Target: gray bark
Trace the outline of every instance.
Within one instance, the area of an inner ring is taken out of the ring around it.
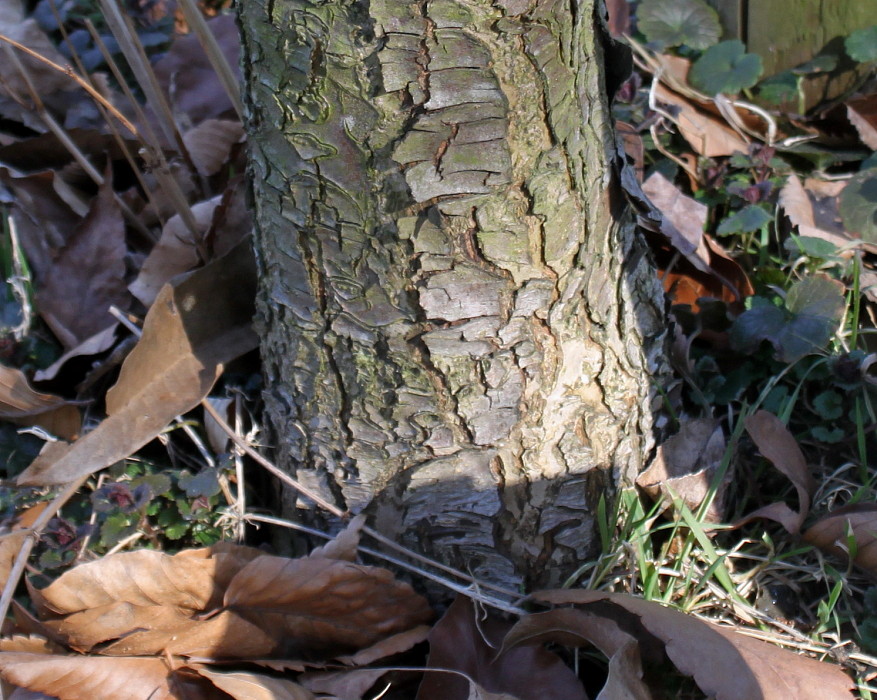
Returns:
[[[664,310],[662,293],[618,193],[616,151],[605,88],[603,45],[592,0],[248,0],[240,4],[248,88],[251,159],[261,281],[260,308],[267,409],[276,435],[278,462],[344,508],[371,513],[373,524],[388,536],[485,579],[510,585],[551,583],[595,552],[595,503],[638,474],[652,449],[650,377],[660,364]]]

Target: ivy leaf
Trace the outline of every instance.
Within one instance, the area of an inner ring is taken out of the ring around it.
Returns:
[[[721,27],[717,12],[702,0],[675,0],[671,3],[664,0],[644,0],[639,7],[637,17],[639,27],[649,41],[657,43],[666,47],[684,44],[699,50],[705,49],[717,42],[721,34]]]
[[[735,94],[746,88],[752,87],[757,81],[763,70],[761,58],[755,54],[746,53],[744,44],[738,40],[723,41],[711,47],[692,65],[689,75],[689,80],[694,87],[710,95],[721,93]]]
[[[845,47],[848,55],[856,61],[863,63],[869,62],[877,60],[877,24],[873,26],[855,31],[848,36],[845,40]]]
[[[859,174],[850,181],[841,193],[839,201],[839,209],[845,227],[849,232],[859,234],[865,242],[877,243],[877,173],[869,170]]]
[[[844,312],[843,284],[821,275],[802,280],[794,284],[786,296],[784,307],[775,306],[767,300],[757,297],[753,298],[753,306],[736,319],[730,331],[731,344],[743,352],[753,352],[763,340],[768,340],[774,347],[777,359],[790,364],[809,354],[824,348],[837,330]]]
[[[814,399],[813,404],[814,408],[820,417],[826,420],[833,420],[839,418],[843,413],[843,401],[841,396],[836,391],[830,390],[819,393]]]
[[[763,208],[757,205],[748,205],[723,221],[718,227],[717,232],[720,235],[728,235],[738,233],[746,233],[759,230],[766,224],[772,220],[771,215],[766,212]]]

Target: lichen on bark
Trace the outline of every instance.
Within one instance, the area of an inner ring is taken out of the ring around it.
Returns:
[[[272,419],[280,463],[347,509],[368,511],[384,533],[484,578],[503,583],[549,583],[594,551],[593,519],[598,495],[634,477],[652,449],[649,376],[659,368],[663,311],[660,288],[618,199],[614,140],[605,92],[601,41],[591,0],[249,0],[240,8],[247,69],[251,163],[261,278],[260,313],[268,413]]]

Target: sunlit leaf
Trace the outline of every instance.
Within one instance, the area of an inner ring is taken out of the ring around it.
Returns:
[[[863,63],[877,60],[877,24],[872,26],[855,31],[848,36],[845,40],[845,47],[849,56],[858,62]]]
[[[716,43],[721,35],[721,28],[717,12],[702,0],[676,0],[670,3],[663,0],[643,0],[637,11],[638,25],[649,41],[668,46],[684,44],[696,49],[704,49]]]
[[[721,93],[735,94],[754,85],[763,71],[761,57],[755,54],[746,53],[744,44],[739,39],[722,42],[711,47],[693,64],[688,78],[694,87],[710,95]]]

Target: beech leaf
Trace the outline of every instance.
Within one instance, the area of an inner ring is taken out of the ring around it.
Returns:
[[[250,325],[254,314],[255,278],[254,263],[246,241],[226,256],[164,287],[145,320],[142,337],[123,365],[118,382],[106,395],[107,418],[96,428],[69,446],[56,446],[39,456],[18,478],[19,485],[42,485],[66,483],[94,472],[127,457],[158,435],[175,417],[192,409],[207,395],[225,363],[256,346],[257,339]]]

